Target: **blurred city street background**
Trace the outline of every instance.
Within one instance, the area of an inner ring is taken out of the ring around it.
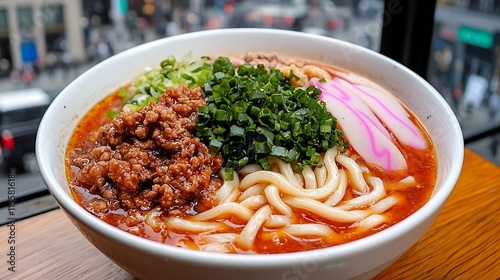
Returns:
[[[261,27],[294,30],[336,38],[350,42],[378,51],[380,45],[382,26],[387,18],[384,13],[382,0],[193,0],[185,1],[171,0],[0,0],[0,93],[31,88],[41,88],[53,98],[74,79],[91,67],[117,53],[146,42],[183,33],[216,28]],[[449,103],[459,119],[465,136],[474,134],[479,130],[500,124],[500,91],[499,87],[500,67],[500,1],[486,0],[444,0],[438,2],[435,19],[435,26],[427,79]],[[47,191],[36,169],[23,171],[22,165],[17,171],[17,197],[37,196]],[[496,134],[471,143],[466,146],[500,166],[500,160],[497,151],[500,135]],[[52,199],[43,196],[37,200],[19,201],[26,204],[24,215],[29,216],[32,211],[57,207]],[[6,211],[7,189],[3,187],[6,178],[5,167],[0,172],[0,211]]]

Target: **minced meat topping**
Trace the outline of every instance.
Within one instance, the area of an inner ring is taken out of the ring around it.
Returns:
[[[119,209],[117,208],[148,210],[158,206],[172,214],[182,214],[192,211],[199,212],[212,208],[216,202],[215,193],[221,186],[222,180],[215,176],[223,164],[223,157],[210,155],[208,148],[193,135],[196,125],[197,108],[205,103],[201,89],[197,88],[191,90],[182,85],[174,89],[168,89],[159,99],[157,103],[146,106],[137,111],[126,111],[121,113],[109,123],[100,127],[95,135],[91,136],[97,145],[86,151],[73,150],[72,153],[81,153],[71,156],[72,164],[80,169],[73,184],[88,187],[91,193],[102,197],[93,203],[95,212]]]

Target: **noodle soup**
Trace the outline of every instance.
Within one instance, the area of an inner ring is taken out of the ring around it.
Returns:
[[[329,247],[359,239],[385,229],[408,217],[426,203],[433,191],[437,170],[435,150],[428,134],[413,113],[389,92],[369,80],[350,72],[317,62],[271,54],[246,54],[240,57],[192,59],[188,57],[178,61],[174,58],[165,59],[159,68],[146,73],[128,85],[108,96],[87,113],[73,133],[67,149],[67,175],[74,198],[85,209],[106,222],[132,234],[170,245],[205,251],[248,254],[286,253]],[[239,99],[243,88],[252,88],[246,100]],[[244,74],[254,77],[250,81],[240,79]],[[235,95],[219,96],[230,91]]]

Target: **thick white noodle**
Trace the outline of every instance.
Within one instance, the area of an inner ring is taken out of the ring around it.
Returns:
[[[339,171],[335,160],[338,153],[338,151],[336,147],[329,149],[325,152],[325,154],[323,158],[323,163],[326,169],[327,173],[327,177],[326,181],[335,180],[332,182],[336,182],[338,175],[338,171]]]
[[[250,220],[253,214],[253,211],[246,207],[238,203],[232,202],[227,202],[229,203],[220,204],[208,210],[193,216],[192,219],[198,221],[205,221],[217,218],[227,217],[230,213],[237,216],[242,220],[246,221]]]
[[[371,171],[364,165],[361,165],[360,168],[361,172],[364,173]]]
[[[278,167],[279,170],[278,173],[281,173],[291,185],[297,188],[303,188],[303,182],[300,176],[294,172],[290,164],[284,162],[274,157],[270,157],[270,163]]]
[[[217,198],[217,202],[220,203],[220,202],[225,200],[225,199],[233,190],[232,185],[234,185],[230,182],[225,181],[223,184],[216,193]]]
[[[338,162],[347,169],[351,182],[353,186],[353,189],[361,194],[365,194],[369,192],[369,188],[363,176],[361,168],[359,166],[354,160],[347,156],[340,154],[336,157],[337,162]]]
[[[204,244],[213,243],[230,243],[236,241],[239,235],[235,233],[214,233],[216,234],[212,234],[206,235],[200,238],[200,242]]]
[[[248,188],[242,193],[240,195],[238,198],[238,201],[242,201],[252,196],[259,195],[263,194],[266,186],[267,185],[260,183],[257,184]]]
[[[159,206],[157,207],[156,207],[147,212],[145,216],[143,221],[149,226],[156,232],[157,232],[162,229],[163,223],[163,222],[158,220],[162,212]]]
[[[238,188],[234,189],[229,195],[225,197],[226,198],[218,203],[221,204],[231,202],[236,202],[240,194],[240,192]]]
[[[168,230],[184,231],[194,233],[198,233],[210,231],[217,231],[228,227],[222,223],[214,222],[193,221],[180,218],[176,217],[169,217],[166,222],[166,226]]]
[[[350,223],[358,221],[368,216],[372,212],[367,210],[354,210],[348,211],[331,207],[325,204],[313,199],[301,197],[283,197],[284,202],[291,206],[293,208],[301,209],[320,216],[334,222],[343,222]]]
[[[416,186],[417,183],[414,177],[412,176],[408,176],[394,184],[392,184],[388,187],[392,190],[404,190],[414,186]]]
[[[268,202],[265,196],[263,195],[255,195],[257,196],[252,196],[240,202],[240,205],[244,206],[250,209],[258,209],[268,203]]]
[[[230,252],[234,252],[233,244],[237,240],[239,235],[234,233],[214,233],[216,234],[211,234],[204,236],[200,237],[200,244],[201,244],[200,248],[202,251],[219,252],[226,253]]]
[[[237,193],[240,182],[238,174],[235,172],[233,172],[234,178],[232,181],[224,181],[223,185],[222,185],[216,193],[217,199],[218,199],[218,203],[223,203],[231,201],[234,201],[235,197],[238,193]],[[224,174],[224,170],[222,170],[220,174]]]
[[[210,243],[200,247],[200,250],[203,251],[209,252],[228,253],[233,252],[233,249],[231,245],[227,243]]]
[[[326,173],[326,181],[322,186],[321,184],[321,188],[328,187],[328,188],[332,188],[332,192],[329,194],[336,192],[339,187],[340,179],[340,175],[339,170],[336,163],[335,158],[338,153],[337,148],[328,149],[323,158],[323,164],[327,172]]]
[[[262,167],[260,165],[254,164],[250,164],[245,166],[237,172],[243,177],[251,173],[262,170]]]
[[[280,160],[272,158],[273,165],[278,165],[281,173],[269,171],[258,171],[248,175],[241,180],[240,189],[244,190],[258,183],[274,184],[279,188],[282,193],[293,196],[306,197],[314,199],[323,199],[331,194],[337,188],[339,179],[338,169],[335,162],[335,155],[337,155],[337,148],[333,148],[326,151],[323,161],[327,171],[327,181],[325,184],[314,189],[304,189],[296,178],[290,165],[285,163]]]
[[[313,237],[324,236],[330,235],[335,233],[331,228],[325,225],[319,224],[291,224],[282,229],[284,232],[291,235],[304,237],[303,236]]]
[[[302,174],[300,174],[294,173],[295,180],[298,182],[299,182],[301,188],[304,188],[304,176],[303,178]]]
[[[315,174],[313,170],[310,166],[305,166],[307,167],[304,167],[302,174],[304,182],[304,187],[307,189],[314,189],[319,187],[317,183]]]
[[[280,213],[289,217],[291,217],[293,213],[292,209],[285,203],[283,201],[280,196],[279,189],[275,186],[271,184],[265,188],[264,192],[269,203],[276,211]]]
[[[333,206],[337,205],[342,199],[344,197],[347,187],[347,175],[345,171],[346,170],[341,169],[340,171],[339,169],[339,174],[340,178],[338,186],[334,193],[324,202],[326,205]]]
[[[369,216],[361,221],[357,226],[359,230],[363,231],[367,231],[372,229],[376,227],[385,222],[386,219],[385,216],[377,214],[375,214],[370,216]]]
[[[305,197],[315,199],[322,199],[328,196],[337,188],[339,176],[335,176],[328,182],[323,186],[319,188],[313,189],[306,189],[298,188],[287,180],[282,174],[276,173],[269,171],[259,171],[246,176],[242,181],[241,180],[240,189],[246,189],[258,183],[274,184],[279,188],[282,193],[287,194],[292,196]]]
[[[334,208],[345,210],[349,210],[356,207],[367,206],[376,202],[386,196],[386,193],[384,185],[381,179],[377,177],[369,177],[368,179],[373,188],[371,192],[359,196],[350,200],[346,201],[341,205]]]
[[[373,213],[379,214],[382,213],[386,211],[396,204],[398,202],[398,198],[394,195],[390,195],[390,196],[384,198],[373,205],[369,208],[373,211]]]
[[[398,195],[387,196],[385,186],[380,178],[370,176],[364,177],[363,166],[359,166],[353,159],[344,154],[339,154],[337,148],[331,148],[320,159],[321,167],[314,168],[306,167],[300,176],[293,172],[291,165],[275,158],[271,158],[272,171],[266,171],[257,166],[248,166],[236,174],[233,181],[226,181],[217,192],[218,204],[213,208],[193,216],[191,221],[173,217],[164,222],[159,217],[161,209],[153,209],[145,215],[145,222],[153,228],[164,227],[175,230],[187,231],[193,233],[215,231],[224,231],[230,228],[225,224],[217,221],[234,215],[246,223],[240,233],[222,233],[210,234],[201,238],[199,246],[201,250],[221,252],[234,252],[235,245],[243,249],[252,249],[256,236],[262,227],[280,231],[289,235],[306,238],[314,238],[335,235],[335,231],[329,226],[319,223],[298,224],[293,209],[299,209],[319,216],[332,222],[353,223],[352,226],[364,231],[371,229],[385,222],[386,217],[382,214],[398,202]],[[343,201],[348,185],[359,195],[347,201]],[[399,183],[403,184],[413,184],[414,178],[410,176]],[[339,170],[337,163],[344,167]],[[265,233],[272,235],[273,231]]]
[[[271,215],[272,211],[269,205],[265,205],[256,212],[248,222],[241,232],[237,242],[240,247],[244,249],[250,249],[254,242],[256,236],[259,230],[264,223],[267,218]]]
[[[293,223],[293,221],[289,216],[272,214],[268,218],[263,225],[267,228],[280,228]]]
[[[314,170],[315,175],[316,177],[316,181],[319,187],[325,184],[327,179],[327,171],[324,165],[323,157],[321,157],[319,161],[319,164],[323,165],[320,167],[316,167]]]
[[[403,179],[399,181],[399,183],[407,185],[412,185],[416,184],[416,181],[414,177],[412,176],[408,176]]]

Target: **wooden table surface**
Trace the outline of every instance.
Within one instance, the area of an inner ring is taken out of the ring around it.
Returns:
[[[500,279],[500,168],[470,151],[466,149],[463,170],[456,187],[432,226],[416,244],[391,266],[379,275],[376,279],[477,279],[483,280]],[[8,224],[0,228],[1,243],[0,262],[0,279],[135,279],[108,259],[87,241],[76,229],[62,211],[58,209],[16,222],[12,232]],[[8,237],[13,235],[15,242],[15,272],[10,271]]]

